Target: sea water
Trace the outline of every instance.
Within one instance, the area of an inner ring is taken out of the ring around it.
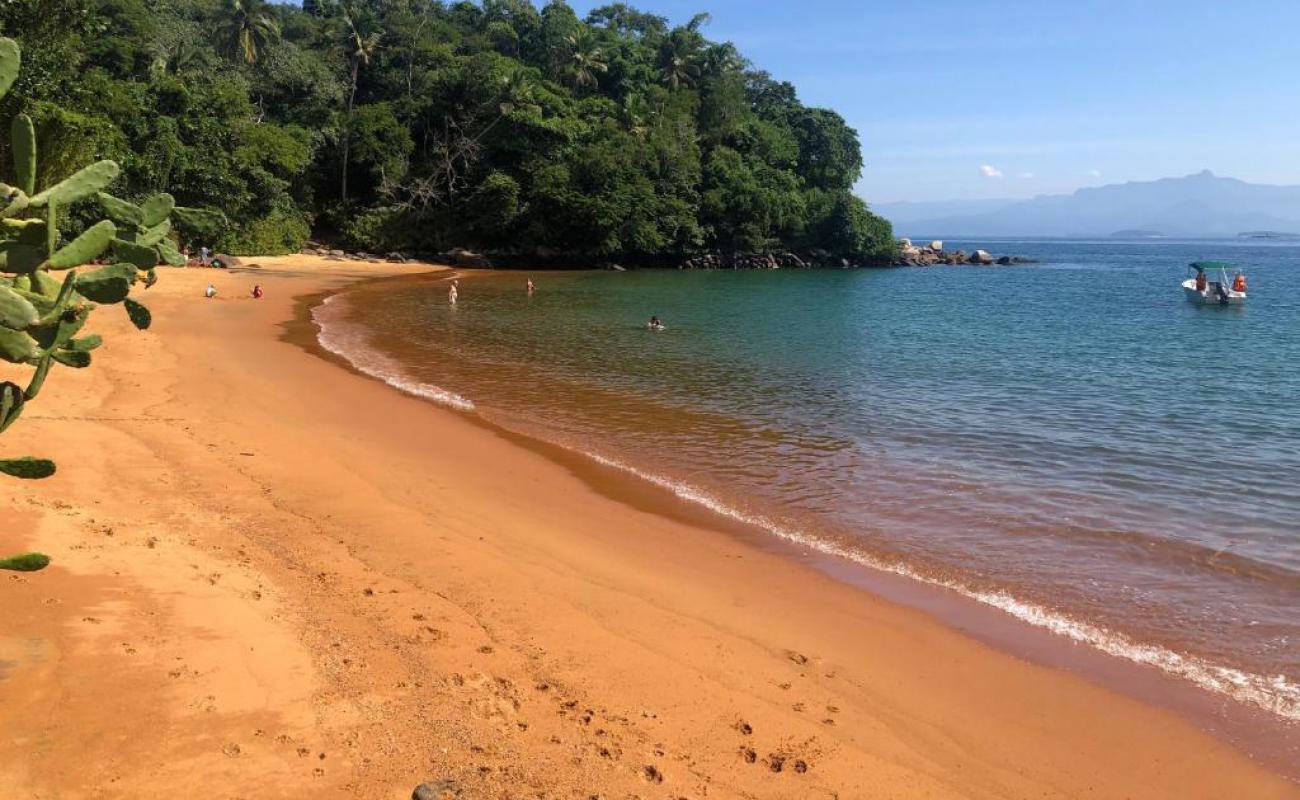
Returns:
[[[466,275],[454,306],[441,280],[397,282],[337,296],[315,311],[323,345],[399,388],[559,444],[668,488],[682,497],[824,554],[941,586],[1072,640],[1141,663],[1287,719],[1300,720],[1300,247],[1241,242],[985,241],[947,245],[1034,257],[1039,263],[1024,266],[744,272],[642,271],[532,274],[538,290],[530,296],[520,273]],[[1247,272],[1251,298],[1243,308],[1197,307],[1180,290],[1188,261],[1229,260]],[[659,334],[645,329],[651,314],[667,323]]]

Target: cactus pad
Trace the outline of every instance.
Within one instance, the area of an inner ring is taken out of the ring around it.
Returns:
[[[53,202],[63,206],[95,195],[115,180],[120,173],[120,167],[113,161],[104,160],[86,167],[54,186],[30,198],[30,205],[34,207],[43,207]]]
[[[75,287],[77,292],[93,302],[108,304],[118,303],[126,298],[135,280],[136,269],[130,264],[116,264],[86,273],[77,275]]]
[[[0,359],[14,363],[27,363],[38,355],[37,341],[25,332],[11,330],[0,326]]]
[[[38,318],[38,313],[36,308],[16,291],[5,287],[0,287],[0,325],[13,330],[23,330],[34,324]]]
[[[140,206],[142,213],[142,225],[147,228],[152,228],[164,222],[172,212],[175,206],[175,201],[171,194],[161,193],[150,197]]]
[[[11,146],[13,154],[15,176],[19,188],[29,195],[35,193],[35,188],[37,165],[37,156],[34,126],[31,118],[24,114],[19,114],[13,121],[11,128]]]
[[[112,221],[104,220],[92,226],[74,240],[57,251],[51,256],[48,263],[50,269],[66,269],[76,267],[88,262],[102,254],[116,234],[116,226]]]
[[[97,195],[98,201],[106,213],[115,221],[121,224],[131,226],[139,226],[143,224],[143,211],[139,206],[100,191]]]
[[[28,273],[34,271],[45,262],[45,253],[44,248],[16,242],[0,242],[0,269],[13,273]]]
[[[137,242],[130,242],[120,239],[114,239],[112,243],[115,256],[139,269],[151,269],[159,264],[159,253],[155,247],[145,246]]]
[[[54,462],[48,460],[27,457],[15,459],[0,459],[0,472],[17,478],[30,480],[47,478],[54,474],[56,470]]]
[[[20,417],[26,397],[20,387],[11,382],[2,382],[0,386],[0,433]]]
[[[14,40],[7,38],[0,38],[0,97],[4,96],[17,78],[21,62],[20,49]]]
[[[30,552],[7,558],[0,559],[0,569],[29,572],[38,571],[46,567],[50,562],[49,556],[41,553]]]
[[[136,301],[128,298],[124,302],[126,311],[131,321],[138,330],[145,330],[150,327],[152,320],[151,313],[147,307]]]
[[[69,367],[79,369],[88,367],[91,363],[92,359],[91,353],[82,351],[63,349],[51,351],[51,355],[55,361]]]

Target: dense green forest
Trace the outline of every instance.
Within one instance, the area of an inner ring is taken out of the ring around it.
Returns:
[[[130,198],[170,191],[181,204],[222,208],[232,223],[217,246],[232,253],[291,253],[312,236],[371,251],[439,251],[459,246],[529,257],[668,261],[703,252],[739,253],[795,251],[825,260],[880,261],[893,253],[891,228],[850,191],[863,169],[859,138],[837,113],[800,104],[793,86],[756,69],[731,45],[706,39],[707,14],[680,26],[620,3],[599,8],[583,19],[559,0],[538,9],[526,0],[443,3],[432,0],[307,0],[302,8],[253,0],[0,0],[0,30],[21,42],[24,58],[22,77],[0,106],[0,119],[24,111],[36,121],[43,184],[99,158],[116,159],[124,169],[115,193]]]

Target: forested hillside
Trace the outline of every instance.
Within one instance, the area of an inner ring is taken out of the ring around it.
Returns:
[[[479,248],[520,256],[653,261],[708,251],[727,253],[787,250],[867,263],[893,250],[890,226],[850,192],[864,167],[857,133],[834,111],[804,107],[792,86],[753,68],[732,45],[706,39],[707,14],[678,27],[619,3],[595,10],[584,20],[562,1],[538,9],[526,0],[444,3],[421,0],[306,1],[305,8],[247,0],[22,0],[0,3],[0,28],[22,44],[25,63],[20,81],[0,106],[0,119],[24,110],[37,121],[43,183],[101,157],[119,161],[124,173],[114,192],[129,198],[167,190],[183,205],[220,207],[232,222],[220,247],[236,253],[294,252],[311,235],[374,251]]]

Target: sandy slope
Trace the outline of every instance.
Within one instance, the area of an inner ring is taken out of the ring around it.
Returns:
[[[41,399],[3,439],[5,450],[55,457],[61,472],[48,482],[0,487],[0,549],[40,548],[57,559],[43,574],[0,576],[0,797],[402,798],[423,779],[450,779],[473,798],[1284,798],[1300,791],[1174,717],[1053,670],[1032,666],[725,534],[626,505],[564,467],[448,412],[341,369],[279,339],[300,295],[407,268],[294,259],[261,259],[256,271],[170,270],[147,297],[157,320],[152,332],[132,333],[116,309],[100,311],[95,327],[109,340],[91,371],[56,373]],[[254,281],[268,289],[263,301],[243,299]],[[223,294],[212,302],[200,296],[210,279]]]

